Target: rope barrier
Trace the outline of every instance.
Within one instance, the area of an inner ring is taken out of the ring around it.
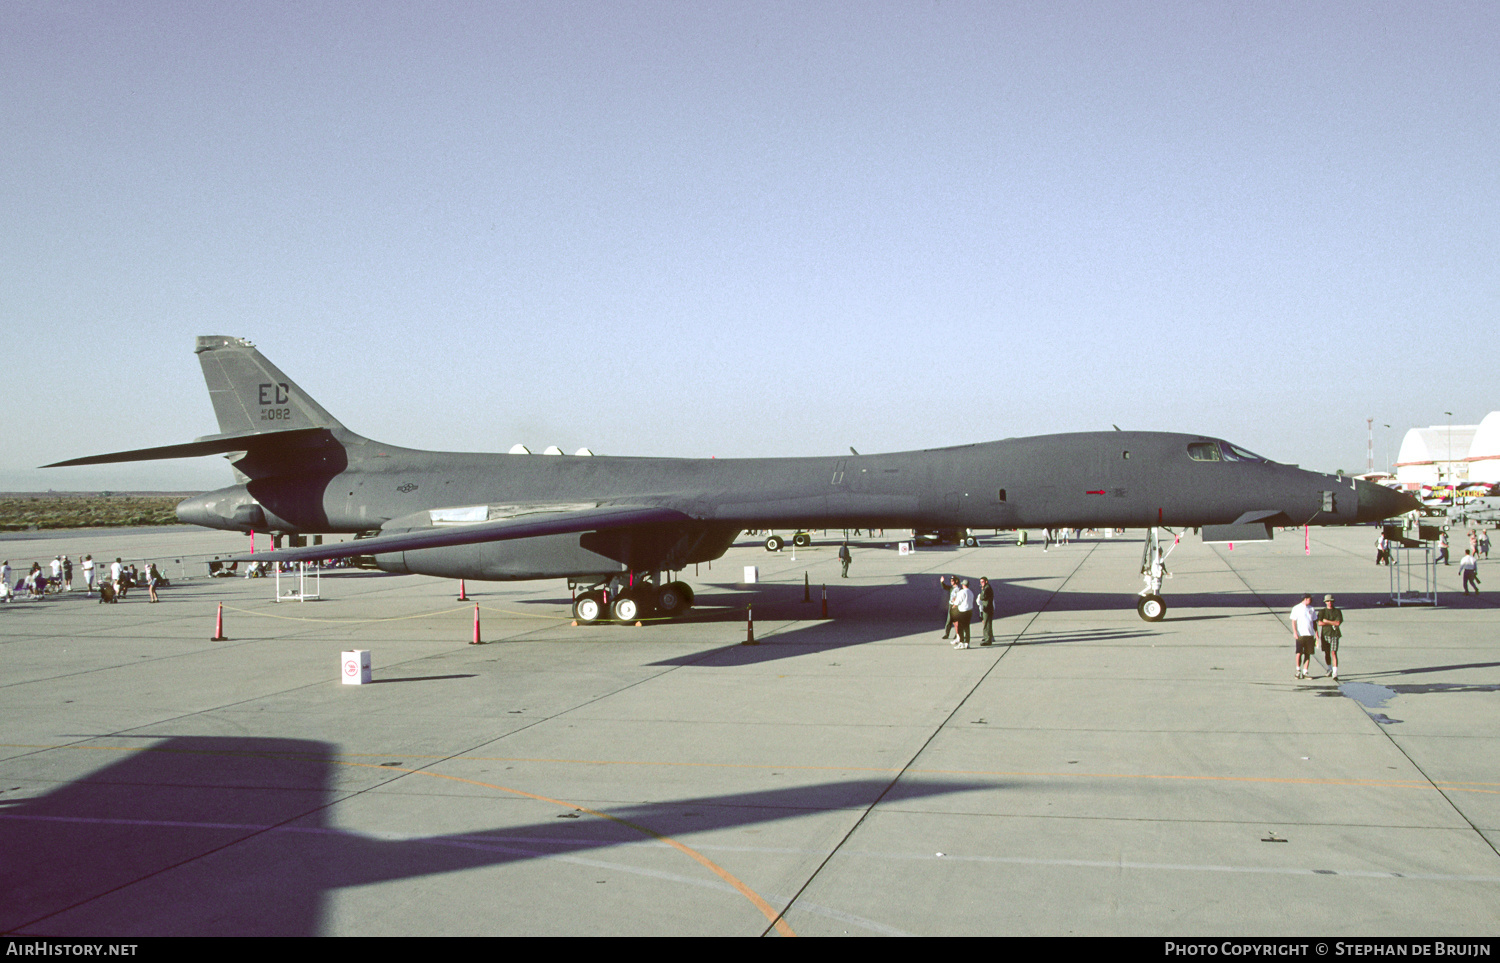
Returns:
[[[382,618],[350,619],[326,619],[290,616],[241,608],[233,606],[223,606],[228,610],[247,615],[292,621],[335,624],[356,624],[413,620],[470,611],[469,607],[465,605],[406,616]],[[524,618],[555,620],[561,620],[571,617],[567,615],[550,616],[504,609],[488,608],[489,611]]]
[[[414,620],[471,611],[467,605],[459,606],[399,617],[356,619],[329,619],[292,616],[225,605],[224,610],[245,615],[291,621],[330,624],[360,624]],[[683,623],[699,621],[720,621],[727,609],[714,609],[702,608],[698,616],[654,616],[635,620],[646,622],[670,622]],[[571,611],[557,615],[547,615],[485,606],[484,611],[521,618],[556,621],[571,621],[573,617]],[[601,619],[597,624],[614,624],[609,620]]]

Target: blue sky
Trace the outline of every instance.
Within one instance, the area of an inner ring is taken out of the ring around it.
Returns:
[[[459,450],[588,446],[600,454],[724,457],[902,450],[1057,431],[1127,428],[1207,432],[1306,468],[1364,470],[1366,417],[1375,417],[1377,461],[1414,425],[1475,422],[1500,403],[1494,357],[1500,261],[1500,6],[1490,3],[651,3],[133,3],[8,0],[0,8],[0,306],[10,420],[0,452],[0,489],[211,488],[231,483],[220,459],[39,472],[36,465],[80,455],[183,441],[216,430],[191,344],[199,333],[245,336],[352,429],[393,444]]]

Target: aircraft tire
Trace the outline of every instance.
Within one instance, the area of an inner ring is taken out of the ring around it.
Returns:
[[[630,594],[626,594],[619,597],[612,602],[610,607],[613,618],[618,621],[627,623],[635,621],[641,617],[643,607],[638,598]]]
[[[805,532],[798,532],[793,537],[793,542],[794,546],[805,547],[811,545],[811,535]]]
[[[978,547],[978,541],[977,537],[971,536],[967,536],[964,541],[965,545],[969,547]]]
[[[574,605],[574,614],[577,621],[581,624],[588,624],[600,621],[606,615],[601,592],[587,592],[576,599]]]
[[[671,584],[677,587],[684,600],[684,608],[691,608],[695,601],[695,593],[691,587],[685,582],[678,581]]]
[[[682,590],[682,583],[674,582],[661,587],[657,592],[656,601],[658,610],[669,615],[673,615],[687,608],[688,602]]]
[[[1167,608],[1164,598],[1155,594],[1140,597],[1137,606],[1138,614],[1144,620],[1150,622],[1160,622],[1165,616]]]
[[[766,539],[765,543],[767,551],[774,552],[781,551],[784,545],[784,541],[780,536],[772,535]]]

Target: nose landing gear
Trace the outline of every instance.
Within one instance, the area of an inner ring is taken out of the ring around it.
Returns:
[[[1165,559],[1180,542],[1181,537],[1168,529],[1154,527],[1147,529],[1147,538],[1143,553],[1141,572],[1146,587],[1139,593],[1137,612],[1142,619],[1149,622],[1159,622],[1165,617],[1167,606],[1161,592],[1163,580],[1171,577],[1164,564]],[[1161,534],[1164,530],[1173,536],[1173,544],[1163,552]]]

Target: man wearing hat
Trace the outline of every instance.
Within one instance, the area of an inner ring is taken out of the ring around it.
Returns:
[[[1331,594],[1324,597],[1324,607],[1317,612],[1317,621],[1325,663],[1328,667],[1328,675],[1337,680],[1338,675],[1338,648],[1341,635],[1342,611],[1334,605],[1334,598]]]

